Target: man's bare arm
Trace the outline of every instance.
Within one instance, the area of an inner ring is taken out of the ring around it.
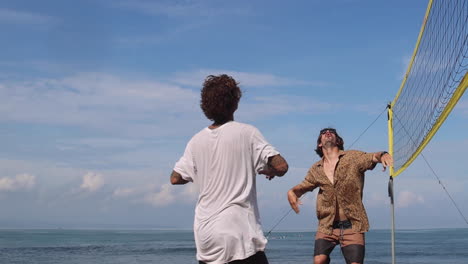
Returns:
[[[270,180],[276,176],[283,176],[288,170],[288,164],[284,158],[279,154],[268,158],[269,159],[267,165],[267,167],[263,170],[258,173],[266,175]]]
[[[292,209],[297,213],[299,213],[299,205],[303,204],[302,203],[299,199],[303,194],[314,189],[314,186],[306,183],[307,182],[303,182],[299,184],[290,189],[287,194],[288,198],[288,200]]]
[[[273,168],[276,173],[277,176],[282,176],[287,172],[289,167],[288,164],[284,158],[279,154],[269,158],[269,160],[268,165]]]
[[[172,171],[170,178],[170,180],[171,184],[176,185],[185,184],[189,182],[185,180],[184,180],[180,174],[175,171]]]

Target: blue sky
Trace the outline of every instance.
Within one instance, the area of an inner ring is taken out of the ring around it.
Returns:
[[[235,120],[255,125],[289,162],[291,170],[283,177],[270,182],[260,177],[257,182],[261,216],[266,232],[288,209],[286,191],[302,180],[308,168],[317,158],[313,150],[318,131],[327,126],[336,127],[345,140],[345,147],[349,147],[395,96],[413,50],[427,4],[426,0],[402,1],[248,1],[131,1],[127,0],[63,1],[5,1],[0,2],[0,58],[0,207],[0,228],[24,227],[117,228],[191,228],[196,195],[195,185],[169,186],[169,174],[192,135],[209,124],[199,108],[199,93],[204,77],[210,74],[228,73],[238,80],[244,93]],[[407,171],[396,178],[397,228],[467,227],[422,159],[417,159]],[[465,95],[433,140],[423,152],[466,215],[468,195],[463,187],[468,186],[467,167],[462,165],[468,143],[468,99]],[[372,228],[388,228],[390,224],[387,190],[388,174],[377,168],[367,174],[364,198]],[[288,216],[277,228],[312,230],[316,227],[315,193],[305,196],[301,214]],[[352,148],[368,151],[387,150],[386,114],[382,116]]]

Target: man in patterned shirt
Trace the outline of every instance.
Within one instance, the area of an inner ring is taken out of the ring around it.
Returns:
[[[333,128],[326,128],[321,130],[317,142],[316,152],[322,159],[315,163],[309,170],[304,180],[288,191],[288,200],[293,210],[299,214],[299,198],[305,193],[320,187],[318,194],[316,210],[319,222],[315,240],[314,257],[314,263],[330,263],[329,255],[336,245],[340,243],[342,252],[347,264],[353,263],[363,263],[365,252],[365,237],[364,233],[368,231],[369,227],[368,219],[362,201],[365,171],[373,169],[377,163],[382,163],[384,170],[388,166],[393,166],[393,158],[386,152],[367,153],[360,151],[352,150],[344,151],[344,141]]]

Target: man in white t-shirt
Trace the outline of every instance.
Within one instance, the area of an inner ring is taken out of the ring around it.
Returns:
[[[184,184],[192,182],[198,185],[200,193],[195,211],[194,228],[195,240],[197,251],[197,258],[200,264],[205,263],[221,264],[228,263],[240,263],[263,264],[268,263],[264,250],[267,242],[261,227],[257,201],[256,184],[256,174],[263,174],[270,180],[277,176],[282,176],[288,171],[288,164],[274,147],[267,142],[259,131],[253,126],[233,121],[234,113],[237,109],[241,95],[241,91],[236,81],[230,76],[224,74],[217,76],[208,76],[201,91],[201,108],[208,119],[212,120],[213,124],[197,133],[187,144],[184,154],[176,164],[170,178],[171,184]]]

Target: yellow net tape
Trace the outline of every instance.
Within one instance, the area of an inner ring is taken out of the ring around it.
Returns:
[[[467,88],[468,82],[468,0],[450,1],[440,0],[430,0],[427,9],[426,13],[410,63],[399,90],[395,98],[389,107],[389,120],[388,124],[389,144],[389,152],[394,156],[394,167],[390,169],[390,176],[395,177],[407,168],[416,158],[433,137],[442,124],[446,119]]]

